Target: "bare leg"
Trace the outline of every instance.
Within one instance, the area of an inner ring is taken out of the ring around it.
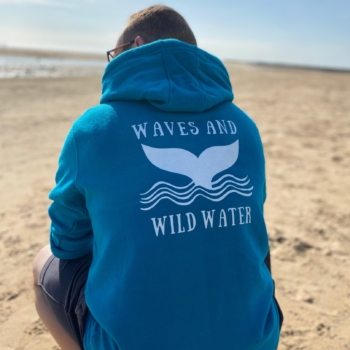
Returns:
[[[58,322],[51,310],[46,300],[43,292],[40,286],[38,286],[41,271],[48,258],[52,255],[51,250],[49,244],[41,250],[35,258],[33,262],[34,287],[35,295],[35,303],[36,309],[40,318],[55,340],[62,350],[79,350],[79,348],[66,332],[64,330]]]

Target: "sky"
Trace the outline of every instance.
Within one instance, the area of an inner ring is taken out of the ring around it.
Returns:
[[[296,0],[290,1],[272,0],[171,0],[162,2],[143,0],[124,1],[118,0],[0,0],[0,46],[87,52],[104,54],[108,50],[114,48],[117,40],[131,14],[154,4],[164,4],[177,10],[188,22],[196,36],[199,47],[223,60],[229,59],[252,62],[281,63],[322,67],[350,69],[350,0]]]

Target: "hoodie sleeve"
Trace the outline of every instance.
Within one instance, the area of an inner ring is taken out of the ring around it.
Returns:
[[[78,158],[73,126],[68,135],[63,147],[59,160],[59,165],[55,180],[57,184],[48,196],[53,202],[48,210],[51,219],[50,242],[51,250],[54,256],[61,259],[74,259],[79,258],[91,252],[92,250],[93,234],[90,217],[86,205],[84,191],[77,186],[76,180],[78,169]]]

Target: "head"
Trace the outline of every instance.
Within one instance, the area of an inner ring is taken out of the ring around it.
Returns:
[[[162,39],[177,39],[192,45],[197,45],[195,37],[191,29],[183,17],[177,12],[171,8],[163,5],[154,5],[138,12],[132,15],[131,16],[123,32],[119,38],[116,46],[118,46],[131,41],[134,40],[133,44],[127,45],[114,52],[114,57],[127,50],[137,47]]]

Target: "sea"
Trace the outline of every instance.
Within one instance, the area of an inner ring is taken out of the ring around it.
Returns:
[[[72,76],[95,76],[102,75],[107,65],[107,60],[77,59],[58,58],[50,57],[22,56],[0,55],[0,79],[27,78],[50,78]]]

